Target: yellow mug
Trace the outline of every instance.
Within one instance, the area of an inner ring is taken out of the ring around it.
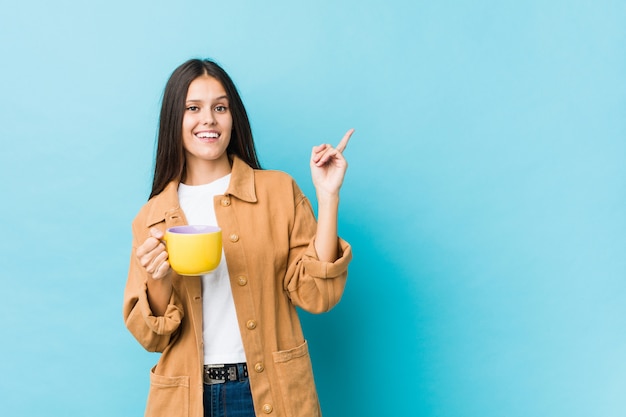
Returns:
[[[220,263],[222,252],[222,236],[221,229],[215,226],[199,225],[188,225],[168,228],[165,233],[164,239],[169,258],[170,265],[174,271],[181,275],[195,276],[205,274],[214,270]]]

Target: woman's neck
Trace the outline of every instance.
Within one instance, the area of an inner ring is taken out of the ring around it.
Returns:
[[[187,185],[198,185],[207,184],[225,176],[231,172],[231,164],[229,159],[225,154],[224,157],[214,161],[195,161],[195,163],[190,164],[186,164],[184,176],[182,182]]]

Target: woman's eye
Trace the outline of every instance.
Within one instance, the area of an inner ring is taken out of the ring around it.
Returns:
[[[221,113],[226,112],[228,108],[225,106],[220,105],[215,107],[215,111]]]
[[[191,111],[195,111],[199,110],[199,107],[197,106],[188,106],[186,109],[186,110]]]

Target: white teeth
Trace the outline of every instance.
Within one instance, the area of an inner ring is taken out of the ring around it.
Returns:
[[[201,138],[216,138],[218,137],[218,133],[214,132],[201,132],[195,135],[198,137]]]

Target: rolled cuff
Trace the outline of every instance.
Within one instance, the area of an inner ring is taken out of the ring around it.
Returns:
[[[181,303],[175,291],[172,291],[172,294],[166,310],[163,316],[155,316],[150,307],[147,296],[147,285],[144,283],[144,291],[139,292],[138,305],[140,308],[142,316],[151,331],[158,335],[168,336],[178,329],[184,315],[184,311]]]
[[[339,277],[345,274],[348,268],[348,265],[352,258],[352,252],[350,244],[342,239],[338,237],[338,247],[339,255],[338,259],[333,262],[320,261],[315,248],[314,239],[312,239],[303,256],[302,261],[307,274],[315,278],[330,279]]]

